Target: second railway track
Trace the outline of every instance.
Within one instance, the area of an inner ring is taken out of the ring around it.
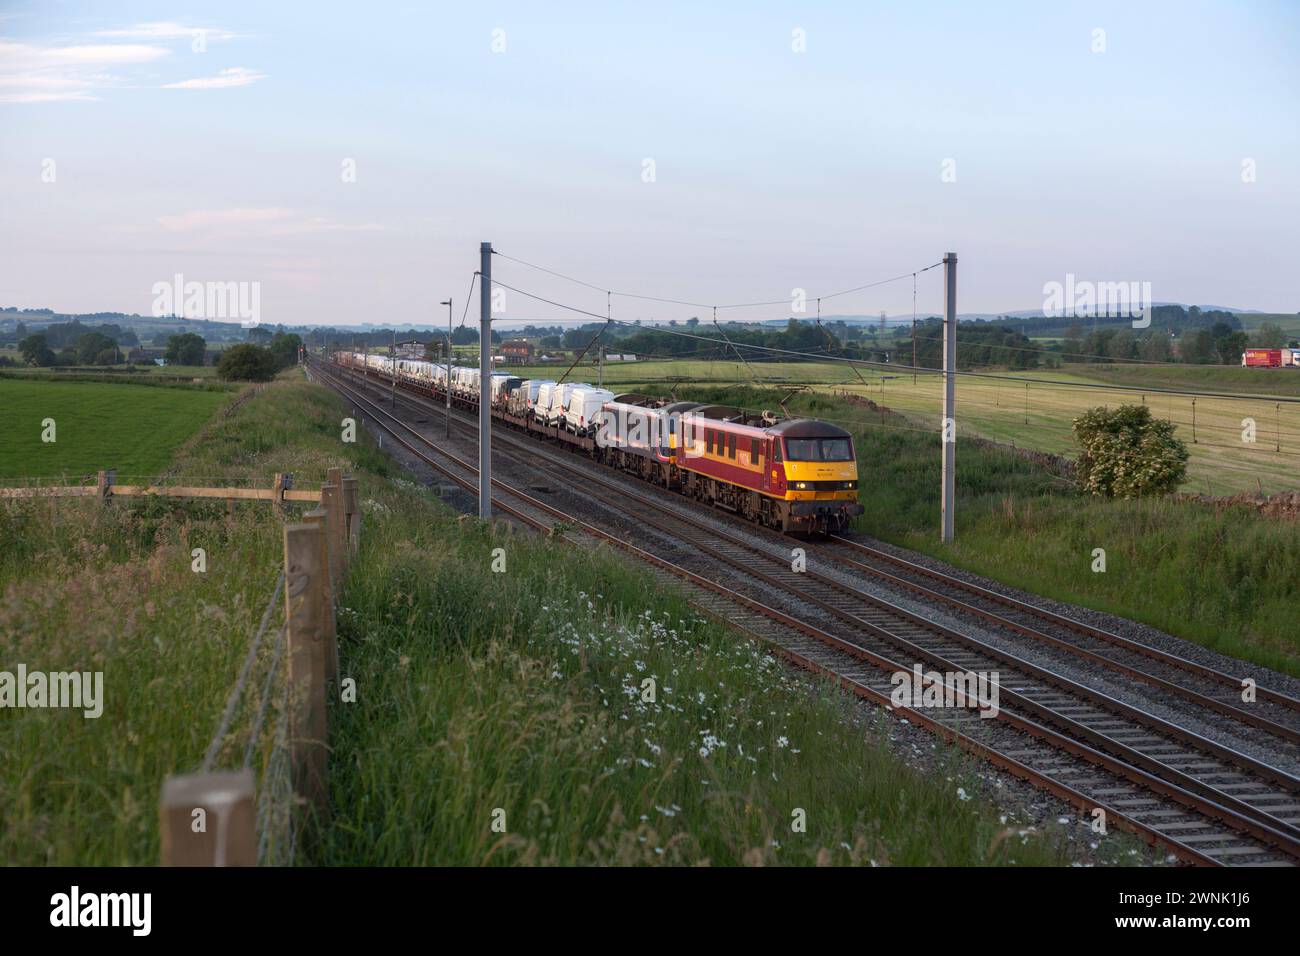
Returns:
[[[1300,856],[1300,780],[1275,767],[1200,736],[952,628],[945,627],[825,574],[791,571],[787,561],[755,543],[705,524],[677,508],[592,474],[592,462],[583,471],[604,506],[629,513],[661,540],[656,553],[635,545],[494,479],[494,487],[520,504],[504,508],[534,527],[546,527],[540,513],[629,551],[652,565],[655,574],[685,580],[697,606],[754,636],[776,644],[787,658],[828,675],[861,696],[888,706],[892,675],[920,664],[949,671],[999,671],[1002,706],[997,720],[981,720],[971,709],[907,710],[910,718],[1084,809],[1104,809],[1114,822],[1197,863],[1294,863]],[[318,366],[319,373],[415,454],[449,473],[410,443],[410,438],[454,460],[465,474],[474,471],[396,416]],[[578,469],[571,457],[506,432],[505,441],[550,471]],[[403,403],[427,413],[423,398],[403,395]],[[778,597],[790,605],[788,611],[769,606]]]

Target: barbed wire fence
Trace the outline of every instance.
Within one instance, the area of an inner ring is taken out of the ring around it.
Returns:
[[[162,864],[183,866],[294,865],[305,840],[328,819],[328,700],[340,687],[336,625],[337,600],[351,556],[359,549],[361,517],[357,481],[333,468],[321,490],[321,507],[303,514],[302,522],[284,525],[284,562],[243,658],[197,772],[168,777],[163,786],[160,807]],[[277,612],[283,602],[283,623],[275,627]]]

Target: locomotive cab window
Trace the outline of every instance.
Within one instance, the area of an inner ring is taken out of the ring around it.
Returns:
[[[758,438],[751,438],[750,445],[750,463],[755,465],[759,463],[761,459],[760,450],[760,444]]]
[[[786,452],[790,461],[833,462],[853,460],[851,443],[849,438],[819,438],[805,439],[787,438],[786,443]]]
[[[734,433],[729,436],[728,447],[728,456],[732,459],[736,459],[737,441],[737,437]]]

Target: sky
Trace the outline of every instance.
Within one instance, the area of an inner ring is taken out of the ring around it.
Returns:
[[[496,256],[493,278],[559,303],[625,320],[711,319],[709,309],[614,296],[599,290],[626,291],[708,305],[777,300],[779,305],[720,311],[719,319],[782,319],[801,288],[812,314],[816,297],[899,275],[906,278],[822,302],[822,314],[911,315],[913,272],[956,252],[960,313],[1041,309],[1048,282],[1150,282],[1153,299],[1280,312],[1300,311],[1296,258],[1300,212],[1300,2],[1073,2],[575,3],[12,2],[0,0],[0,305],[77,312],[156,310],[158,282],[257,283],[262,323],[445,322],[448,296],[459,321],[484,240],[503,253],[591,283],[592,289]],[[500,322],[591,319],[507,290],[496,306]],[[917,276],[919,312],[942,310],[942,269]]]

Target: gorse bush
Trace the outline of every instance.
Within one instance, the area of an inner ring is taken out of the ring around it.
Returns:
[[[1094,408],[1073,421],[1073,433],[1082,450],[1077,463],[1077,476],[1082,488],[1092,494],[1106,497],[1133,498],[1160,496],[1176,490],[1185,478],[1188,452],[1184,444],[1174,436],[1175,426],[1170,422],[1153,418],[1146,405],[1122,405],[1113,410],[1105,407]]]

